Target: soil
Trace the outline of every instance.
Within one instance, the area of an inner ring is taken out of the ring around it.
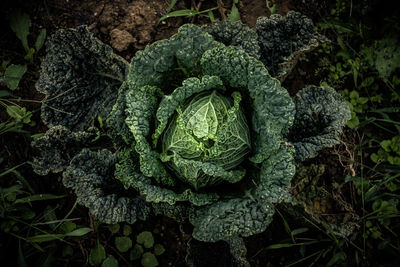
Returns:
[[[45,28],[49,36],[60,28],[73,28],[84,24],[89,25],[89,29],[101,40],[113,47],[116,53],[130,60],[136,51],[155,41],[168,38],[176,32],[180,25],[189,22],[200,24],[210,23],[207,18],[173,18],[163,21],[157,26],[158,19],[165,14],[170,2],[169,0],[118,0],[114,1],[100,0],[81,1],[77,0],[45,0],[41,1],[21,1],[3,2],[1,8],[1,17],[5,19],[10,8],[19,8],[30,15],[32,22],[31,33],[29,42],[33,43],[39,30]],[[155,216],[146,222],[138,222],[134,226],[137,232],[144,230],[152,231],[156,235],[156,240],[166,247],[166,253],[159,258],[160,266],[185,266],[186,249],[190,236],[182,232],[178,223],[165,217]],[[286,238],[284,226],[280,217],[275,215],[273,222],[266,232],[245,239],[248,250],[248,258],[253,266],[277,266],[285,256],[278,252],[274,252],[263,250],[267,245]],[[6,170],[23,162],[31,160],[32,156],[30,145],[31,140],[30,136],[11,133],[0,136],[0,142],[1,146],[0,157],[6,160],[0,164],[0,172]],[[67,213],[74,201],[74,195],[62,186],[60,175],[56,174],[40,177],[33,173],[32,168],[28,164],[20,169],[22,175],[29,178],[36,192],[64,194],[69,196],[58,203],[61,209],[56,212],[61,215]],[[0,30],[2,37],[0,41],[0,60],[11,60],[14,64],[23,63],[24,51],[15,35],[10,29],[7,21],[1,21]],[[29,70],[15,95],[24,99],[39,101],[44,97],[35,90],[34,82],[39,78],[40,59],[44,54],[43,48],[34,63],[29,65]],[[301,62],[287,79],[284,85],[291,89],[290,94],[294,94],[306,84],[318,84],[318,78],[314,74],[314,67],[310,64]],[[242,21],[253,28],[258,17],[271,15],[265,5],[265,1],[242,0],[238,6]],[[88,263],[83,261],[91,247],[95,244],[96,237],[94,233],[90,238],[81,243],[80,247],[74,247],[74,256],[62,264],[65,266],[82,266]],[[32,120],[37,123],[24,129],[33,133],[41,133],[46,131],[46,126],[40,121],[39,110],[40,104],[27,102],[23,104],[30,110],[35,110]],[[283,1],[277,1],[278,13],[284,14],[290,9],[295,9],[301,1]],[[344,169],[337,160],[337,156],[332,156],[332,151],[326,151],[321,154],[323,163],[328,158],[334,157],[334,168],[329,170],[329,175],[335,175],[335,171]],[[0,245],[1,256],[8,256],[5,260],[0,261],[5,266],[13,266],[16,258],[16,251],[11,251],[9,256],[5,248]],[[79,221],[82,225],[93,223],[86,209],[79,206],[74,212],[75,216],[84,218]],[[177,1],[176,9],[192,8],[192,1]],[[222,245],[216,248],[215,254],[226,255],[227,249]],[[202,8],[215,7],[215,1],[204,1]],[[0,115],[0,121],[6,120],[6,114],[2,108]],[[107,251],[112,251],[113,240],[109,240],[110,246],[105,243]],[[226,7],[230,6],[231,1],[223,1]],[[214,12],[217,18],[222,16],[218,12]],[[0,235],[1,241],[6,240],[4,236]],[[313,9],[321,9],[318,5]],[[120,259],[124,263],[127,259]]]

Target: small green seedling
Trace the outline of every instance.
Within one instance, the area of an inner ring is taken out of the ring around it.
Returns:
[[[229,20],[233,23],[240,20],[240,14],[238,9],[236,5],[237,3],[238,5],[239,0],[234,0],[232,4],[231,12],[230,12],[229,16]]]
[[[400,135],[398,135],[389,140],[383,140],[380,144],[381,148],[379,149],[377,153],[373,153],[371,156],[371,160],[376,163],[380,162],[378,161],[388,162],[391,164],[400,166]]]
[[[277,11],[276,12],[277,8],[276,5],[274,1],[275,0],[266,0],[266,6],[270,12],[271,14],[275,14]]]
[[[9,16],[10,27],[15,33],[18,39],[20,40],[25,51],[26,52],[25,59],[32,63],[33,63],[33,58],[34,54],[40,50],[43,45],[46,38],[46,29],[42,29],[37,37],[35,42],[34,47],[30,47],[28,43],[28,38],[29,32],[31,25],[31,21],[28,14],[27,14],[18,9],[11,12]]]
[[[113,257],[115,256],[109,255],[103,262],[101,266],[102,267],[118,267],[118,261]]]
[[[153,247],[154,243],[154,239],[152,233],[148,231],[144,231],[137,236],[136,240],[138,244],[142,244],[145,248],[149,248]]]
[[[128,251],[132,246],[132,241],[129,237],[125,236],[121,237],[116,237],[115,240],[115,244],[118,250],[123,253]]]
[[[162,255],[165,251],[164,245],[158,244],[154,244],[154,238],[152,233],[148,231],[144,231],[136,237],[137,244],[135,244],[133,248],[130,252],[130,258],[132,261],[136,260],[141,259],[141,263],[143,267],[154,267],[159,265],[158,261],[156,256]],[[146,249],[152,249],[152,251],[146,251]]]
[[[102,244],[101,245],[98,239],[96,246],[90,250],[89,257],[89,264],[93,266],[96,266],[100,264],[106,257],[106,253],[104,248]]]

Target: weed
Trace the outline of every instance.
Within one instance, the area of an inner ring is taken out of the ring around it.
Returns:
[[[11,12],[8,19],[10,23],[11,28],[15,33],[17,37],[21,42],[26,54],[25,59],[31,63],[33,63],[33,58],[35,53],[37,54],[43,45],[46,37],[46,29],[42,29],[38,35],[34,45],[34,47],[30,47],[28,43],[28,35],[31,33],[29,32],[31,25],[31,21],[29,17],[26,13],[21,12],[21,10],[17,9]]]

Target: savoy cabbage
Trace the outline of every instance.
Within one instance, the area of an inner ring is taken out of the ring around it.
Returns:
[[[57,31],[50,39],[37,88],[47,96],[42,111],[42,118],[49,128],[46,134],[32,142],[41,154],[34,160],[34,168],[38,173],[63,172],[63,184],[74,190],[80,203],[88,207],[97,218],[108,223],[126,222],[133,223],[137,218],[145,220],[152,210],[157,214],[165,214],[179,221],[188,219],[194,227],[193,237],[201,241],[214,242],[220,240],[229,241],[233,250],[244,245],[238,237],[249,236],[264,231],[272,220],[275,203],[290,202],[290,182],[295,173],[295,166],[305,159],[316,155],[318,150],[338,143],[340,133],[350,115],[347,105],[332,88],[309,86],[292,98],[280,83],[288,69],[280,68],[303,52],[317,45],[323,38],[310,28],[310,20],[292,11],[287,17],[272,16],[268,19],[260,19],[256,31],[240,23],[220,22],[212,26],[200,27],[190,24],[183,25],[176,34],[169,39],[156,42],[137,52],[130,64],[112,52],[111,48],[97,40],[85,27]],[[110,138],[112,145],[104,145],[102,150],[92,143],[99,130],[93,129],[93,123],[97,117],[105,118],[102,131]],[[271,59],[267,54],[277,50],[276,59]],[[300,45],[288,48],[290,42]],[[302,34],[298,34],[295,27],[299,26]],[[273,67],[268,60],[274,60]]]

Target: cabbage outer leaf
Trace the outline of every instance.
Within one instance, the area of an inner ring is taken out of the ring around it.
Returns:
[[[320,149],[331,147],[340,142],[339,136],[345,126],[347,121],[351,118],[349,107],[339,93],[332,88],[324,86],[319,87],[315,86],[309,86],[298,92],[295,98],[296,108],[296,113],[295,120],[288,137],[290,142],[292,142],[296,149],[296,161],[301,162],[308,158],[315,157]]]
[[[97,133],[96,128],[90,128],[86,131],[72,132],[63,126],[60,125],[52,127],[42,136],[32,141],[32,147],[39,150],[39,155],[34,157],[32,166],[34,171],[40,175],[47,175],[50,171],[56,173],[64,171],[69,165],[72,158],[84,147],[89,147],[92,140],[96,137]]]
[[[236,46],[240,47],[251,56],[252,56],[258,59],[260,58],[260,47],[258,43],[258,36],[256,32],[248,26],[239,21],[233,23],[224,19],[223,21],[218,21],[210,26],[203,26],[202,28],[208,33],[213,36],[215,40],[228,46]]]
[[[289,74],[296,64],[300,55],[312,50],[323,42],[328,42],[327,38],[315,32],[312,20],[308,18],[300,13],[294,11],[290,11],[284,16],[278,14],[274,14],[269,17],[261,17],[257,19],[256,30],[258,35],[258,39],[261,50],[261,55],[260,59],[269,71],[272,76],[277,78],[282,82],[288,74]]]
[[[178,193],[170,189],[165,188],[152,184],[152,179],[138,172],[139,166],[139,162],[135,157],[135,153],[130,149],[121,150],[121,160],[116,166],[115,177],[121,181],[125,188],[133,187],[139,191],[141,196],[145,196],[147,202],[160,203],[165,202],[172,206],[179,201],[188,201],[196,206],[200,206],[212,203],[219,199],[218,195],[214,193],[198,193],[194,192],[190,189],[183,189]]]
[[[36,84],[36,89],[46,95],[42,108],[41,117],[47,126],[63,125],[70,130],[81,131],[92,125],[93,119],[97,116],[106,118],[115,102],[119,88],[128,70],[128,63],[119,56],[114,54],[112,48],[102,42],[93,36],[84,25],[75,29],[63,29],[58,31],[50,37],[46,44],[47,55],[41,65],[40,77]]]
[[[234,198],[219,201],[210,205],[202,207],[193,212],[189,217],[190,221],[194,226],[193,235],[198,240],[209,242],[214,242],[220,240],[226,240],[235,235],[244,236],[249,236],[264,231],[272,220],[274,212],[274,203],[278,203],[284,201],[290,201],[290,195],[289,191],[291,179],[295,174],[294,151],[292,147],[281,146],[278,152],[270,157],[267,161],[262,164],[262,169],[259,175],[259,179],[252,182],[258,186],[248,188],[244,195]]]
[[[73,158],[69,166],[63,174],[63,184],[67,187],[72,188],[77,196],[78,203],[89,208],[90,212],[100,220],[106,223],[112,224],[124,221],[130,223],[134,223],[138,219],[145,220],[150,212],[150,208],[143,197],[120,197],[124,190],[122,186],[115,183],[114,173],[115,165],[118,161],[116,156],[106,149],[96,152],[91,151],[88,149],[83,149],[80,153]]]

